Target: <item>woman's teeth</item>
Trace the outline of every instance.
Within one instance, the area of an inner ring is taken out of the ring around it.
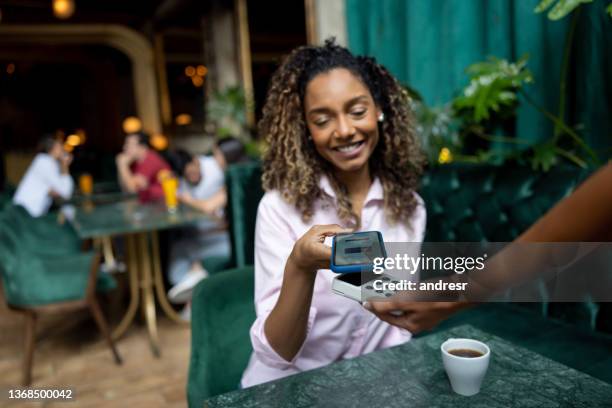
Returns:
[[[357,149],[358,148],[363,144],[363,141],[359,141],[351,144],[340,147],[336,147],[335,150],[337,150],[341,152],[350,152]]]

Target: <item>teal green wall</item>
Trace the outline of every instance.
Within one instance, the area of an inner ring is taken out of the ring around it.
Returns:
[[[467,66],[490,55],[515,60],[527,52],[530,56],[528,66],[535,76],[535,83],[527,88],[528,94],[555,114],[558,110],[559,74],[565,36],[571,17],[551,22],[542,14],[532,12],[539,0],[346,0],[347,22],[350,49],[356,53],[374,56],[397,76],[399,80],[420,92],[428,105],[438,105],[446,102],[468,82],[464,71]],[[568,124],[582,123],[585,127],[582,132],[590,144],[601,151],[602,157],[610,157],[612,142],[612,19],[604,13],[607,0],[598,0],[583,7],[577,27],[572,58],[571,80],[568,88]],[[542,140],[551,136],[553,127],[542,115],[530,106],[521,104],[517,121],[517,137],[534,140]]]

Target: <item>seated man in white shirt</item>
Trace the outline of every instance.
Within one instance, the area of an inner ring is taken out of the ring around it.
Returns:
[[[69,173],[69,167],[72,161],[72,155],[64,151],[61,141],[50,136],[46,136],[39,142],[39,151],[20,182],[13,199],[14,204],[23,206],[31,216],[38,217],[46,214],[51,206],[55,198],[69,199],[73,193],[74,183]]]
[[[222,216],[226,201],[224,171],[214,157],[208,156],[192,156],[184,150],[180,150],[169,153],[168,158],[172,168],[180,176],[179,201],[211,216],[210,220],[202,221],[196,225],[175,231],[178,237],[173,240],[170,252],[169,279],[173,286],[168,293],[169,299],[176,303],[186,303],[190,301],[193,288],[199,281],[207,277],[208,273],[202,266],[201,261],[212,256],[229,256],[230,250],[230,242],[228,233],[222,220]],[[190,307],[189,303],[181,314],[185,320],[189,320]]]

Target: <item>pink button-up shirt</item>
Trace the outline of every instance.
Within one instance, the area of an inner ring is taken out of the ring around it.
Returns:
[[[351,358],[380,349],[404,343],[411,338],[411,333],[382,321],[355,301],[340,296],[332,292],[332,279],[338,275],[330,270],[318,270],[315,282],[305,341],[293,359],[289,361],[278,355],[269,343],[264,332],[264,324],[279,297],[285,265],[295,243],[311,226],[321,224],[342,224],[337,215],[333,190],[327,178],[322,176],[319,187],[332,199],[318,201],[315,205],[315,212],[310,222],[305,223],[296,208],[284,201],[278,191],[267,192],[259,203],[255,234],[255,303],[257,317],[250,330],[250,334],[253,350],[249,363],[243,375],[241,385],[247,387],[326,365],[339,360]],[[409,224],[389,224],[385,218],[383,202],[383,189],[379,180],[375,179],[370,188],[364,204],[361,216],[361,231],[380,230],[386,242],[423,242],[426,222],[426,212],[421,198],[417,196],[419,204]]]

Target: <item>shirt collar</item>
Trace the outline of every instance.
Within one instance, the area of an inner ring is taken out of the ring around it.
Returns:
[[[368,193],[364,202],[364,205],[370,201],[377,200],[384,200],[384,191],[382,185],[379,178],[375,177],[368,191]],[[319,182],[319,186],[323,192],[332,198],[336,198],[336,195],[332,187],[327,175],[322,175]]]

